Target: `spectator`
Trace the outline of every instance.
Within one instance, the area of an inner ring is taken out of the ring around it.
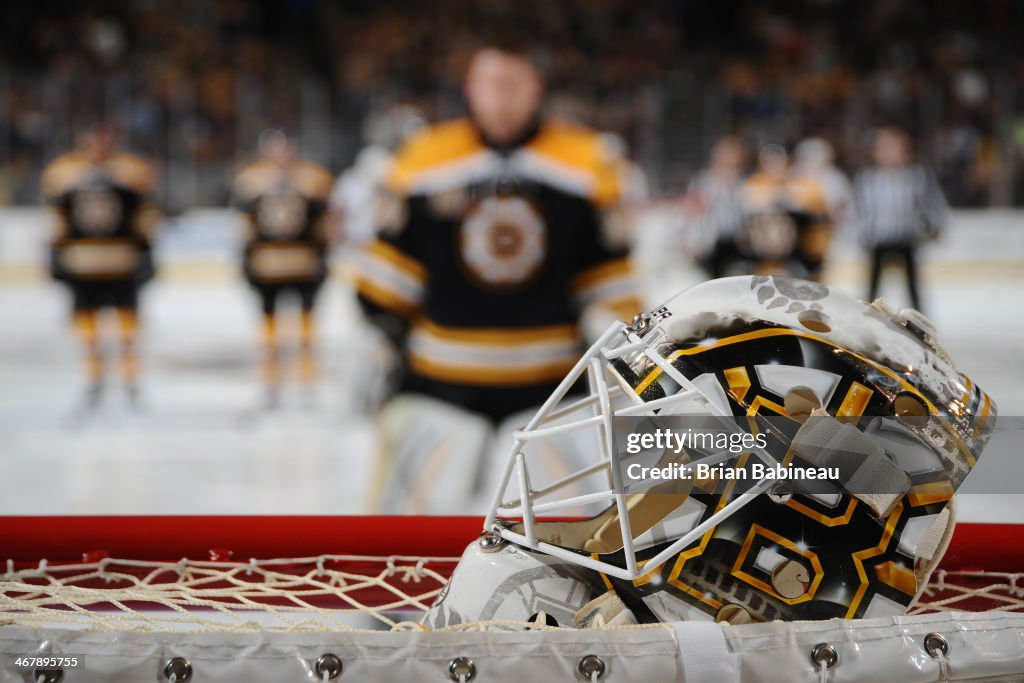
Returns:
[[[288,5],[210,0],[201,12],[184,12],[171,0],[114,5],[96,0],[82,0],[55,14],[44,4],[7,3],[0,7],[0,176],[9,186],[0,200],[32,201],[40,167],[66,145],[81,119],[115,118],[122,122],[132,146],[159,165],[165,193],[180,207],[194,202],[219,203],[228,195],[230,172],[252,138],[272,122],[320,138],[303,152],[323,165],[346,166],[366,141],[357,139],[363,118],[378,118],[397,102],[416,102],[430,119],[447,118],[461,106],[459,84],[469,43],[483,30],[516,27],[546,46],[544,60],[550,87],[559,93],[558,110],[570,118],[625,136],[649,177],[660,181],[653,192],[675,192],[668,169],[682,167],[679,177],[689,176],[704,138],[732,130],[752,140],[794,139],[810,129],[834,142],[838,160],[860,162],[856,132],[888,119],[909,125],[947,195],[955,205],[1008,204],[1023,172],[1007,135],[1019,110],[1023,4],[1009,2],[973,3],[963,0],[937,5],[911,0],[895,6],[882,0],[778,3],[639,3],[622,0],[546,2],[525,0],[514,5],[443,0],[428,5],[384,0],[373,3],[306,2]],[[701,98],[691,98],[683,85],[708,82]]]

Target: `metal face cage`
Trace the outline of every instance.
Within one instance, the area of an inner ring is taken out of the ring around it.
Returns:
[[[631,326],[615,321],[580,359],[525,427],[513,433],[513,442],[484,524],[508,541],[576,565],[626,580],[635,580],[646,572],[639,564],[627,503],[630,496],[664,482],[660,479],[631,483],[627,492],[621,468],[630,455],[617,452],[615,418],[666,415],[685,401],[696,401],[705,415],[718,418],[723,429],[734,434],[742,431],[731,414],[672,364],[658,349],[666,334],[659,321],[640,315]],[[562,514],[578,505],[603,504],[616,507],[625,568],[542,540],[537,531],[537,515]],[[541,454],[526,455],[526,444],[578,430],[596,430],[598,460],[543,487],[533,487],[530,476],[530,458]],[[770,488],[775,481],[766,479],[754,482],[750,489],[736,495],[723,507],[642,564],[649,568],[662,564]],[[678,386],[676,393],[646,402],[617,378],[612,363],[618,360],[630,358],[652,363]],[[602,472],[607,474],[608,488],[578,495],[564,495],[570,487],[583,479]],[[566,394],[584,377],[590,393],[582,399],[565,401]],[[736,456],[726,449],[702,457],[699,462],[711,464]],[[754,447],[748,452],[770,466],[777,462],[765,449]],[[616,399],[623,407],[612,406]]]

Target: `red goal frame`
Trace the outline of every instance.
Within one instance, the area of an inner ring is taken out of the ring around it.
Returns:
[[[184,557],[195,560],[230,559],[236,560],[303,557],[326,554],[380,556],[400,555],[405,556],[459,557],[464,549],[482,530],[483,517],[319,516],[105,516],[0,516],[0,562],[10,559],[19,564],[45,559],[49,562],[81,562],[86,554],[154,561],[175,561]]]
[[[108,556],[143,560],[174,561],[184,557],[196,560],[307,557],[325,554],[388,556],[458,557],[483,529],[483,517],[468,516],[430,517],[370,516],[109,516],[0,516],[0,562],[11,560],[18,565],[46,560],[50,563],[80,562],[88,556]],[[952,571],[979,569],[990,571],[1016,572],[1024,570],[1024,524],[959,523],[941,566]]]
[[[461,553],[482,532],[483,517],[314,516],[0,516],[0,576],[7,572],[27,570],[22,580],[40,586],[48,585],[50,572],[76,573],[109,559],[115,571],[157,581],[173,581],[179,560],[228,568],[251,560],[270,561],[276,571],[301,578],[320,562],[351,577],[377,577],[350,588],[346,596],[369,608],[391,604],[411,587],[407,575],[395,570],[396,565],[429,569],[431,581],[414,584],[423,605],[428,604],[454,570]],[[1024,573],[1024,524],[961,523],[957,525],[951,544],[939,567],[937,590],[929,594],[936,600],[955,598],[954,608],[976,610],[1004,608],[1006,601],[974,599],[972,589],[983,588],[986,594],[1011,592],[1017,598],[1016,580],[1006,577]],[[328,594],[307,600],[314,607],[349,609],[353,603]],[[109,585],[89,571],[77,586],[102,590]],[[105,611],[114,606],[100,599],[90,610]],[[284,597],[271,597],[264,605],[289,604]],[[946,574],[960,582],[946,587]],[[154,575],[153,563],[167,566]]]

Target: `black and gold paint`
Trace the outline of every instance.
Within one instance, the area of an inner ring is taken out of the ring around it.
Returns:
[[[909,605],[918,588],[914,570],[915,558],[899,549],[900,538],[910,519],[941,512],[978,456],[995,420],[993,402],[968,380],[959,401],[943,403],[940,395],[910,373],[902,373],[835,345],[819,335],[761,321],[752,323],[738,319],[718,326],[690,343],[662,344],[658,351],[689,379],[713,372],[725,390],[734,416],[751,418],[753,429],[762,429],[769,437],[768,452],[781,463],[800,467],[788,446],[802,423],[786,417],[785,398],[758,384],[757,365],[774,364],[820,369],[841,377],[824,410],[864,430],[868,421],[880,417],[898,420],[897,400],[908,395],[928,408],[928,416],[904,425],[937,454],[942,465],[911,477],[912,488],[885,518],[878,518],[868,506],[837,486],[838,503],[832,507],[811,496],[795,493],[783,499],[762,495],[703,535],[701,539],[633,582],[603,577],[642,620],[654,620],[642,598],[661,591],[717,618],[725,607],[740,606],[756,621],[863,617],[874,596],[882,596],[900,605]],[[678,390],[657,366],[643,359],[616,360],[613,367],[644,401],[652,401]],[[754,565],[759,551],[767,547],[784,558],[805,581],[803,592],[795,597],[778,593],[768,572]],[[705,505],[702,522],[756,482],[751,479],[730,481],[727,486],[694,487],[693,498]],[[637,553],[639,566],[668,546],[669,541]],[[624,567],[621,551],[600,556],[601,560]],[[749,467],[743,456],[734,465]]]

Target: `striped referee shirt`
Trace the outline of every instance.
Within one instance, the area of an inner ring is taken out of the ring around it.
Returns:
[[[937,235],[942,229],[947,220],[948,206],[938,183],[932,174],[923,167],[914,165],[900,168],[871,168],[863,171],[855,178],[854,197],[862,241],[867,246],[872,247],[889,244],[915,244],[930,235]]]
[[[744,211],[740,193],[743,182],[742,176],[727,180],[717,176],[708,171],[703,171],[690,182],[689,191],[699,193],[707,199],[708,213],[701,217],[702,228],[719,239],[733,236],[744,223]]]

